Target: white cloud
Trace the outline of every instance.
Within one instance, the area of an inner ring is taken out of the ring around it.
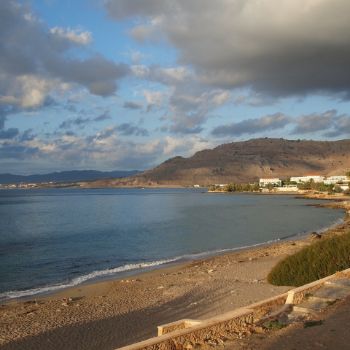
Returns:
[[[164,97],[164,93],[160,91],[144,90],[143,89],[143,94],[145,98],[147,105],[147,111],[149,111],[155,107],[159,108],[162,105]]]
[[[141,24],[137,25],[130,30],[130,35],[136,40],[140,42],[143,42],[147,40],[156,41],[160,41],[163,37],[161,32],[160,31],[164,19],[163,16],[156,16],[151,19],[151,20],[144,24]]]
[[[149,67],[148,67],[144,65],[132,65],[131,67],[131,71],[134,76],[138,78],[145,79],[143,78],[148,78],[150,71]]]
[[[140,41],[144,41],[150,37],[154,32],[154,28],[144,25],[140,25],[135,27],[130,31],[130,34],[135,40]]]
[[[20,98],[20,103],[21,107],[26,108],[31,108],[36,107],[42,105],[49,90],[55,85],[60,83],[55,82],[51,80],[44,79],[34,76],[30,76],[24,75],[26,76],[21,76],[16,79],[16,85],[21,89]]]
[[[11,1],[0,1],[0,61],[0,107],[2,111],[10,111],[16,109],[28,109],[40,107],[47,101],[51,92],[57,92],[57,90],[72,87],[84,87],[92,94],[100,96],[112,96],[117,89],[117,80],[130,72],[126,64],[118,64],[88,50],[85,46],[91,42],[91,33],[67,28],[54,27],[50,31],[44,23],[31,14],[29,5],[24,5],[19,2]],[[79,50],[83,58],[77,58],[78,56],[69,55],[71,49]]]
[[[136,65],[131,66],[131,70],[134,76],[140,79],[145,79],[161,83],[170,86],[177,85],[194,78],[192,73],[187,67],[183,66],[164,67],[156,66]]]
[[[162,76],[162,74],[165,79],[165,80],[169,80],[175,82],[179,82],[183,81],[190,76],[190,74],[187,68],[182,66],[176,66],[178,67],[163,68],[159,68],[157,73],[161,76]]]
[[[349,0],[215,0],[134,0],[106,0],[106,7],[109,14],[117,20],[133,17],[138,19],[138,26],[142,27],[143,41],[147,35],[155,36],[154,30],[159,35],[164,35],[167,39],[179,52],[179,63],[193,67],[199,80],[204,84],[226,89],[249,88],[264,95],[275,97],[301,95],[316,93],[342,94],[347,99],[350,95],[350,75],[348,65],[350,58],[350,23],[349,19],[350,5]]]
[[[66,84],[62,84],[58,79],[52,79],[42,78],[38,76],[34,75],[23,75],[15,77],[14,79],[8,81],[7,86],[7,95],[2,96],[0,99],[0,104],[10,104],[22,108],[26,109],[35,108],[39,107],[43,105],[47,96],[49,92],[54,91],[63,91],[67,88]]]
[[[56,27],[54,27],[50,29],[50,33],[64,39],[67,39],[74,43],[82,45],[87,45],[91,43],[92,41],[92,36],[91,32],[68,28]]]
[[[195,153],[201,150],[214,147],[215,144],[212,142],[197,136],[187,137],[182,137],[166,136],[164,139],[163,155],[169,158],[176,155],[180,155],[186,157],[191,156]]]
[[[230,97],[230,93],[227,91],[219,91],[213,95],[212,99],[212,103],[217,106],[221,106],[222,105],[228,101]]]
[[[205,92],[190,89],[186,90],[181,85],[180,89],[175,89],[169,101],[170,110],[164,119],[168,119],[171,123],[168,130],[175,133],[193,134],[202,132],[202,126],[210,116],[210,113],[228,101],[230,97],[230,93],[226,90],[216,89],[204,91]]]

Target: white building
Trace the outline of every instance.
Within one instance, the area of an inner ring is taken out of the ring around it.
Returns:
[[[273,185],[277,186],[281,186],[282,185],[282,181],[278,178],[261,178],[259,181],[259,186],[261,187],[265,187],[270,184]]]
[[[324,181],[324,183],[328,185],[333,184],[346,183],[350,182],[349,178],[346,176],[329,176],[331,177],[327,177]]]
[[[339,185],[339,187],[343,190],[341,191],[345,191],[349,190],[349,185]]]
[[[325,177],[324,176],[316,175],[307,175],[309,176],[291,177],[290,180],[292,182],[301,183],[305,183],[310,181],[312,180],[316,183],[320,183],[324,182]]]
[[[277,187],[275,188],[277,192],[298,192],[298,187],[295,185],[287,185],[283,187]]]

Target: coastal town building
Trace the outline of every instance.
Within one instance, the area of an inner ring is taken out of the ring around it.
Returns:
[[[261,178],[259,181],[260,190],[263,192],[271,191],[271,188],[268,189],[269,185],[274,187],[273,190],[279,192],[296,192],[301,191],[298,187],[299,184],[307,183],[311,181],[327,185],[332,185],[339,190],[344,191],[348,191],[350,187],[350,177],[343,175],[338,175],[326,177],[321,175],[309,175],[305,176],[294,176],[289,179],[291,180],[282,185],[282,181],[278,178]]]
[[[303,183],[304,183],[308,182],[312,180],[317,183],[321,183],[324,182],[325,178],[324,176],[316,175],[308,175],[306,176],[298,176],[292,177],[290,178],[290,182]]]
[[[277,192],[298,192],[298,187],[295,185],[285,185],[282,187],[277,187],[275,188]]]
[[[281,179],[277,178],[260,178],[259,182],[259,186],[262,187],[266,187],[268,185],[281,186],[282,184],[282,183]]]
[[[347,184],[343,184],[339,185],[339,186],[342,191],[346,191],[349,190],[349,185]]]
[[[328,185],[333,184],[349,183],[350,181],[350,179],[346,176],[329,176],[331,177],[327,177],[324,181],[324,183]]]

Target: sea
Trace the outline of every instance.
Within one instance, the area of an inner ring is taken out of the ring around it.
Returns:
[[[189,261],[240,249],[303,236],[313,231],[321,232],[331,226],[342,222],[344,211],[313,206],[324,202],[317,200],[299,199],[286,195],[222,194],[208,193],[203,189],[60,189],[0,190],[0,301],[49,293],[65,288],[104,279],[116,278],[185,261]]]

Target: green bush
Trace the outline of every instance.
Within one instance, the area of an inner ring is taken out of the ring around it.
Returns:
[[[343,235],[330,238],[322,238],[322,240],[307,247],[295,254],[288,257],[276,265],[268,275],[268,281],[272,284],[276,285],[295,286],[300,286],[325,277],[350,267],[350,232]]]
[[[322,192],[326,192],[331,193],[334,191],[334,187],[336,187],[332,184],[328,185],[323,183],[319,183],[315,182],[311,179],[310,181],[303,183],[298,183],[297,185],[298,189],[303,190],[312,190]]]
[[[257,183],[250,184],[244,183],[239,183],[241,184],[235,183],[229,183],[224,189],[224,191],[229,192],[254,192],[259,191],[259,184]]]

